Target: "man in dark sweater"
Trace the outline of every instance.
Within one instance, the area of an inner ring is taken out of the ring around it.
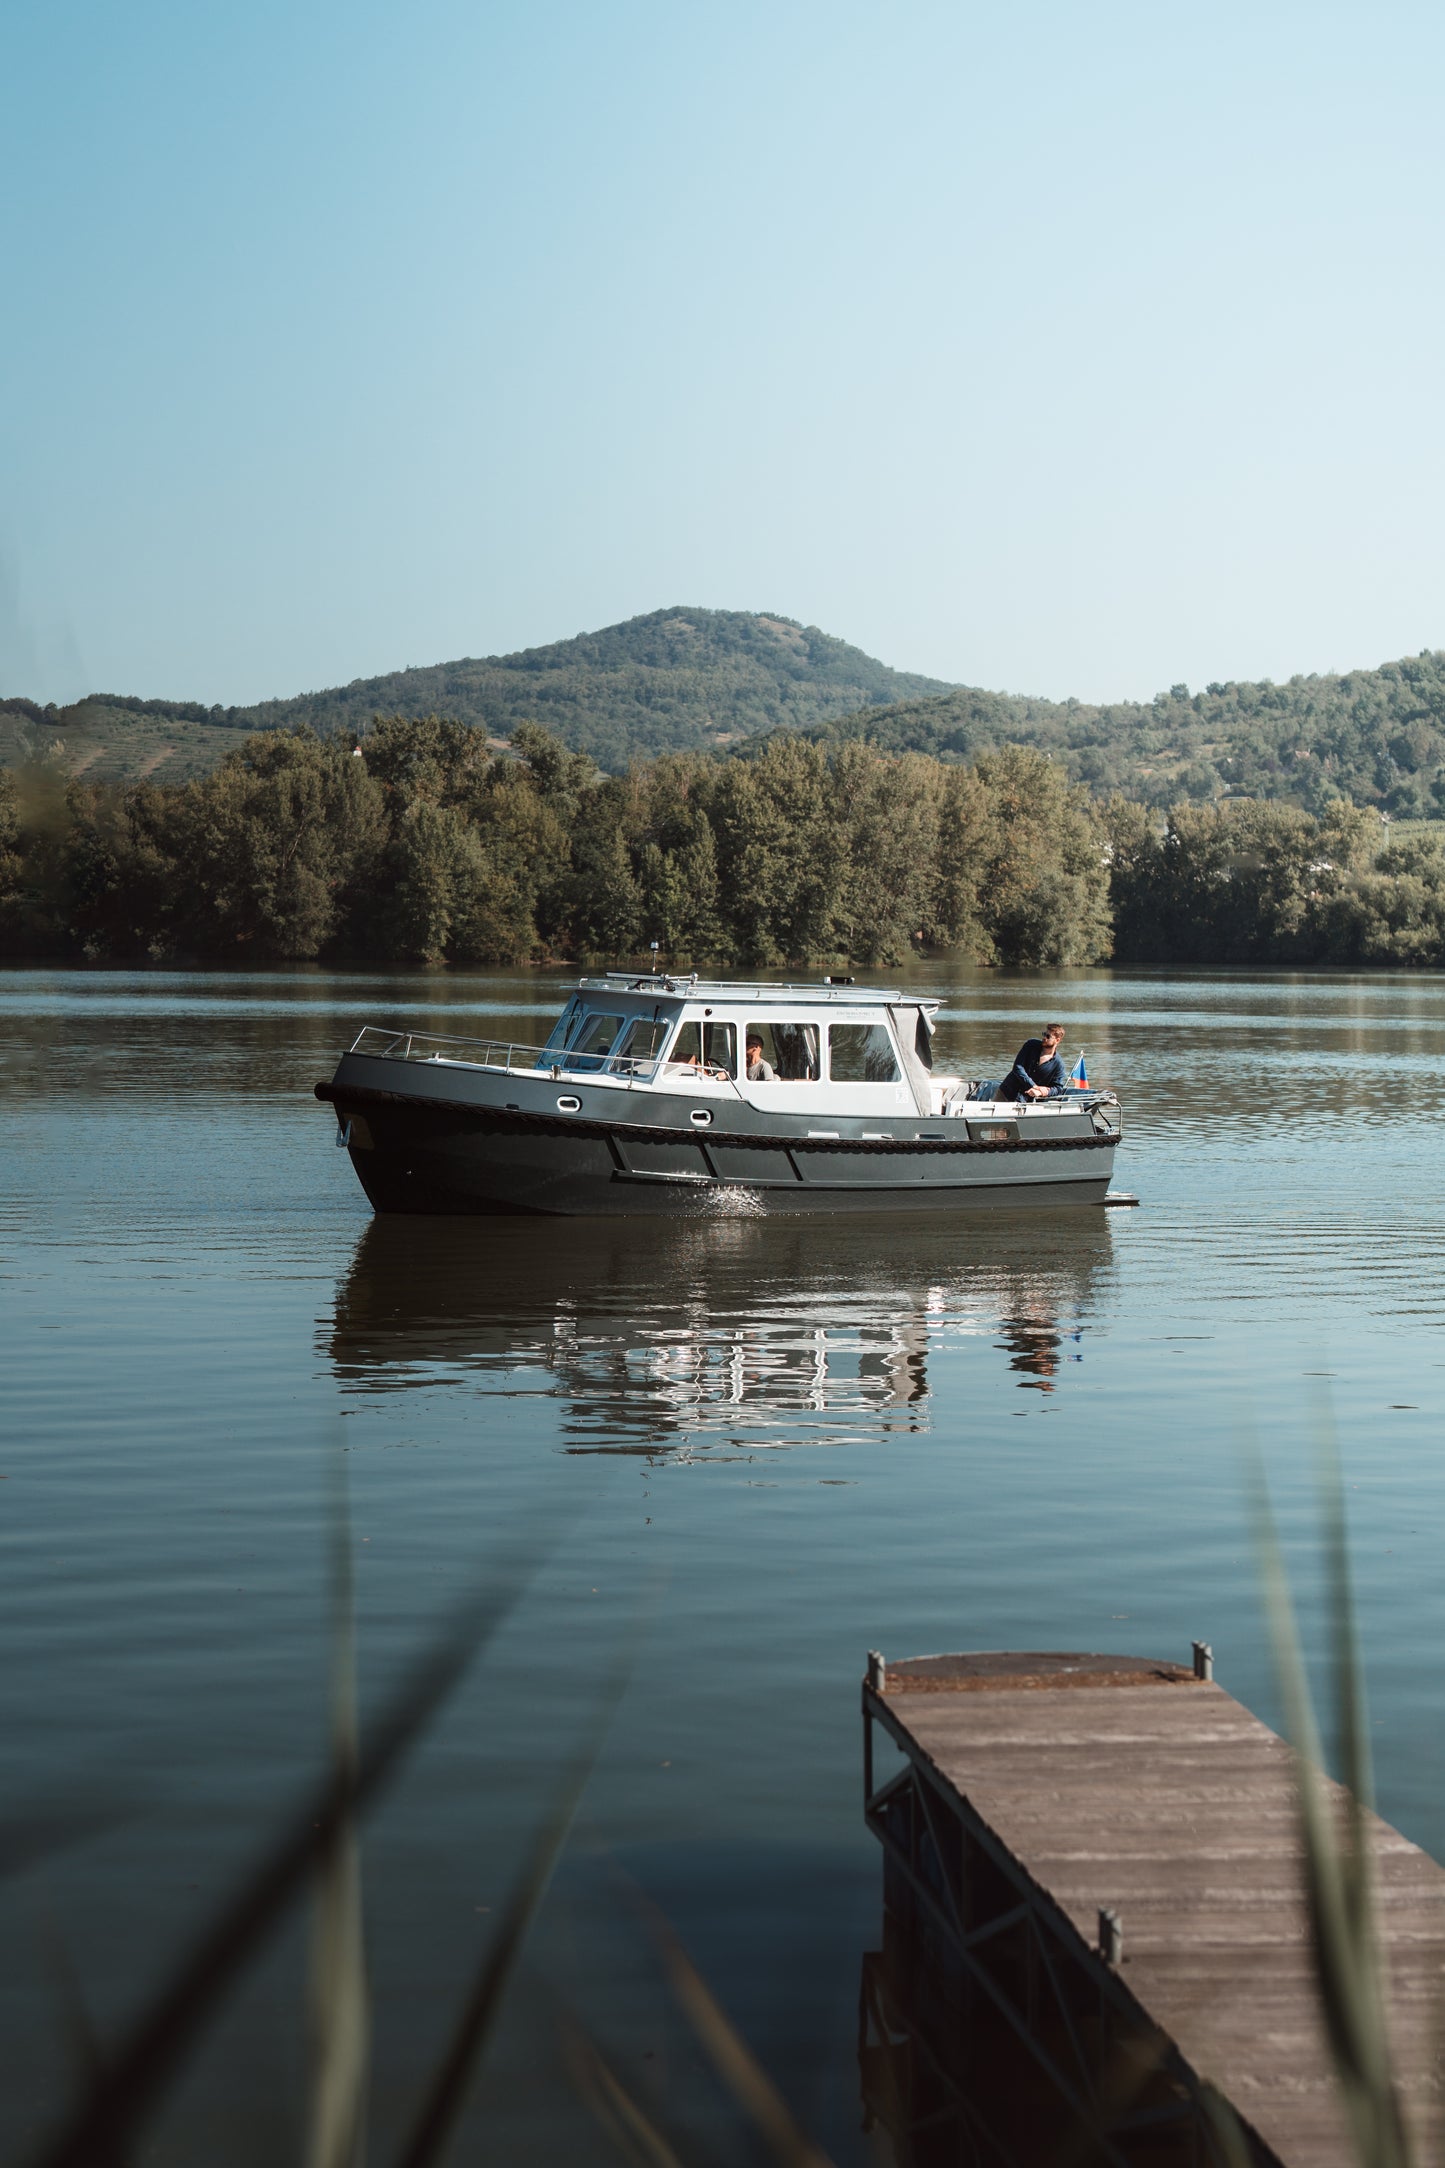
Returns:
[[[1028,1039],[1018,1052],[1013,1069],[1001,1084],[997,1097],[1004,1100],[1046,1098],[1051,1090],[1062,1089],[1065,1083],[1065,1071],[1056,1051],[1065,1036],[1063,1025],[1051,1022],[1044,1027],[1041,1037]]]

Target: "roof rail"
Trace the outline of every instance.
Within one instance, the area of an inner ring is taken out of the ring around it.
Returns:
[[[677,999],[700,998],[716,1001],[746,1000],[850,1004],[857,1005],[900,1004],[931,1009],[942,1006],[943,995],[859,984],[850,975],[830,974],[812,982],[780,982],[771,980],[703,978],[700,973],[670,973],[643,969],[635,972],[611,970],[581,974],[575,983],[579,989],[662,993]]]

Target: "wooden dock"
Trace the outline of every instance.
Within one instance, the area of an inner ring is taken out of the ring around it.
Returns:
[[[1316,1997],[1302,1896],[1292,1756],[1284,1741],[1196,1669],[1127,1656],[983,1653],[871,1662],[863,1690],[866,1816],[885,1852],[883,1949],[865,1960],[860,2039],[867,2106],[893,2133],[900,2160],[926,2168],[956,2163],[1111,2163],[1113,2168],[1196,2168],[1225,2160],[1205,2096],[1213,2087],[1236,2111],[1254,2162],[1289,2168],[1359,2168],[1337,2098]],[[1438,2130],[1445,1979],[1445,1870],[1383,1821],[1370,1817],[1391,2028],[1402,2095],[1422,2162]],[[905,1757],[890,1775],[875,1770],[880,1730]]]

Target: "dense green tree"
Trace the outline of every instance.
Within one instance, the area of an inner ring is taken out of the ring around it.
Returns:
[[[1320,819],[1288,805],[1231,801],[1220,807],[1175,806],[1164,819],[1116,799],[1107,809],[1117,953],[1123,960],[1185,964],[1254,961],[1273,964],[1362,955],[1364,918],[1344,901],[1366,880],[1379,823],[1350,805],[1335,800]]]
[[[1436,838],[1408,839],[1383,850],[1370,868],[1349,874],[1317,906],[1315,916],[1322,961],[1440,967],[1445,964],[1445,850]]]
[[[384,856],[384,905],[378,916],[377,932],[385,954],[400,959],[439,964],[447,957],[454,921],[469,910],[485,877],[477,834],[457,809],[420,796],[401,814]]]
[[[956,948],[981,964],[997,963],[999,954],[982,916],[981,895],[994,839],[994,809],[990,789],[971,768],[954,767],[944,770],[940,786],[937,875],[932,918],[924,924],[925,938],[932,945]]]
[[[978,760],[977,776],[989,795],[992,832],[978,884],[978,912],[998,961],[1013,965],[1038,966],[1094,962],[1109,956],[1111,944],[1107,837],[1097,810],[1085,791],[1070,785],[1061,767],[1030,747],[1005,747]]]
[[[835,952],[837,911],[843,867],[842,845],[828,818],[828,760],[820,747],[784,737],[770,742],[754,761],[729,763],[720,774],[709,809],[716,840],[719,874],[733,920],[735,953],[744,962],[767,965],[805,956],[825,957]]]
[[[647,944],[657,939],[661,955],[670,963],[711,964],[726,960],[731,946],[719,912],[717,857],[711,826],[698,812],[670,849],[652,840],[644,841],[638,854],[639,922]]]
[[[449,954],[456,960],[489,963],[528,960],[547,951],[540,924],[555,911],[555,901],[570,864],[569,830],[556,805],[537,792],[524,772],[496,774],[474,805],[479,858],[478,875],[455,917]]]
[[[842,852],[833,907],[831,946],[848,958],[875,965],[896,964],[917,953],[938,919],[940,810],[943,776],[937,765],[914,756],[889,761],[871,747],[856,744],[841,746],[830,763],[828,800],[831,826]]]
[[[21,851],[21,800],[18,780],[11,771],[0,771],[0,938],[18,902],[23,866]]]
[[[567,858],[567,819],[575,813],[576,793],[596,778],[592,765],[536,733],[522,735],[521,758],[495,756],[480,733],[466,726],[432,716],[378,718],[361,742],[361,759],[381,793],[384,835],[367,896],[349,930],[349,944],[365,952],[418,961],[506,961],[529,957],[539,949],[538,911],[545,897],[560,882]]]
[[[365,766],[339,741],[321,742],[306,730],[252,737],[208,779],[185,787],[177,826],[196,903],[194,930],[211,952],[255,959],[310,959],[341,931],[348,897],[366,886],[383,828],[379,793]]]
[[[605,786],[591,815],[579,828],[572,847],[569,913],[572,951],[587,959],[627,959],[657,936],[645,927],[642,915],[643,897],[615,803],[609,805],[610,787]]]
[[[58,741],[14,770],[0,808],[0,893],[7,892],[0,928],[9,954],[48,954],[64,949],[75,901],[71,849],[71,838],[86,794],[72,775],[63,744]]]

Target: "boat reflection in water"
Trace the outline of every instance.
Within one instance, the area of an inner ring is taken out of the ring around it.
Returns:
[[[1065,1322],[1043,1294],[1027,1290],[1013,1310],[999,1321],[1002,1338],[997,1345],[1011,1356],[1009,1368],[1021,1374],[1020,1386],[1051,1394],[1055,1389],[1055,1379],[1063,1361],[1082,1359],[1079,1349],[1083,1331],[1077,1324]]]
[[[344,1384],[366,1392],[424,1387],[542,1393],[562,1405],[550,1419],[567,1451],[686,1454],[730,1445],[748,1450],[932,1427],[929,1358],[945,1344],[971,1340],[1003,1350],[1025,1389],[1053,1391],[1062,1362],[1081,1359],[1080,1337],[1112,1271],[1109,1217],[1101,1211],[1015,1225],[1013,1214],[966,1227],[721,1220],[694,1225],[378,1218],[365,1229],[324,1330],[324,1347]]]

